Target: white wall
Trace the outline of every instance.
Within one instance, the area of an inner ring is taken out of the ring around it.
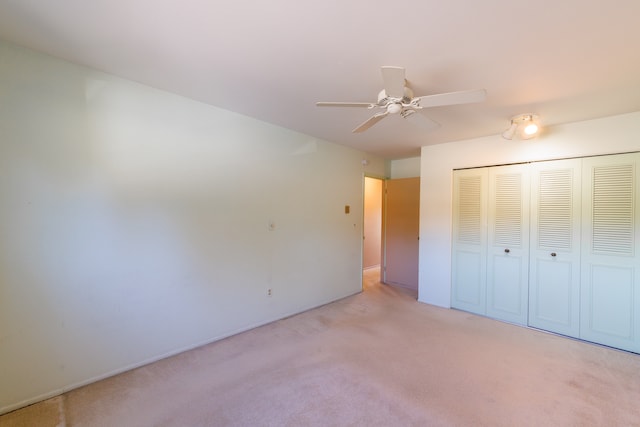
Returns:
[[[420,258],[419,279],[419,301],[450,308],[451,277],[452,169],[584,156],[640,151],[640,112],[627,114],[552,127],[537,139],[528,141],[504,140],[500,135],[437,145],[423,147],[421,154]]]
[[[392,160],[390,163],[391,179],[409,178],[418,177],[420,176],[421,157],[413,157],[404,159]]]
[[[115,373],[361,291],[362,173],[385,176],[385,161],[368,154],[369,166],[361,166],[362,153],[255,120],[0,42],[0,344],[0,413]],[[344,214],[344,205],[351,205],[351,214]]]

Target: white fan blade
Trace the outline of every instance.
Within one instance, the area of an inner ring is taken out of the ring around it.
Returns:
[[[350,102],[317,102],[316,104],[317,106],[326,107],[356,107],[371,108],[375,107],[375,104],[370,103]]]
[[[414,124],[421,127],[425,130],[433,130],[441,126],[439,123],[414,110],[406,110],[402,115],[402,117]]]
[[[354,133],[358,133],[366,131],[368,129],[374,125],[388,115],[389,113],[385,111],[385,112],[378,113],[373,116],[353,130],[352,132]]]
[[[425,96],[414,98],[414,100],[418,100],[417,105],[422,108],[470,103],[483,102],[486,98],[486,91],[482,88],[477,90],[473,90],[445,93]]]
[[[401,67],[387,66],[381,67],[385,93],[388,97],[399,98],[404,98],[405,78],[405,69]]]

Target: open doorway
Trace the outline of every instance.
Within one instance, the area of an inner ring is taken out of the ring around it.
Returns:
[[[383,209],[383,196],[384,180],[371,177],[364,177],[364,210],[363,233],[363,291],[369,286],[380,283],[381,279],[382,251]]]
[[[364,177],[364,203],[362,277],[362,286],[363,290],[382,283],[400,288],[417,298],[418,294],[419,208],[419,177],[391,179],[387,180],[371,177]]]

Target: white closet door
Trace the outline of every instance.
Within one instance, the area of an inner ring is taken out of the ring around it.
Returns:
[[[454,171],[453,177],[453,229],[452,262],[452,307],[484,315],[486,311],[486,272],[487,250],[487,182],[488,172],[486,168]]]
[[[527,323],[529,246],[529,164],[494,167],[489,170],[488,244],[487,283],[487,315],[502,320],[523,325]]]
[[[611,346],[636,352],[640,351],[640,200],[638,180],[639,154],[619,155],[583,159],[583,219],[581,301],[581,338]]]
[[[580,301],[580,246],[581,224],[581,159],[554,161],[531,164],[531,229],[529,297],[529,325],[535,327],[574,337],[579,337]]]

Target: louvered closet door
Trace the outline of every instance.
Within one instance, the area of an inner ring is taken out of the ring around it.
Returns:
[[[581,159],[533,163],[531,167],[531,229],[529,295],[529,325],[546,330],[575,337],[579,337],[580,301],[580,245],[581,223]]]
[[[485,314],[486,308],[487,213],[487,182],[488,172],[486,168],[454,171],[453,179],[453,234],[452,257],[452,307],[480,314]]]
[[[583,160],[583,220],[581,298],[581,338],[611,346],[636,352],[640,351],[640,201],[638,181],[639,154],[596,157]]]
[[[529,164],[489,168],[488,246],[487,281],[487,316],[519,324],[527,324],[528,292],[529,238]]]

